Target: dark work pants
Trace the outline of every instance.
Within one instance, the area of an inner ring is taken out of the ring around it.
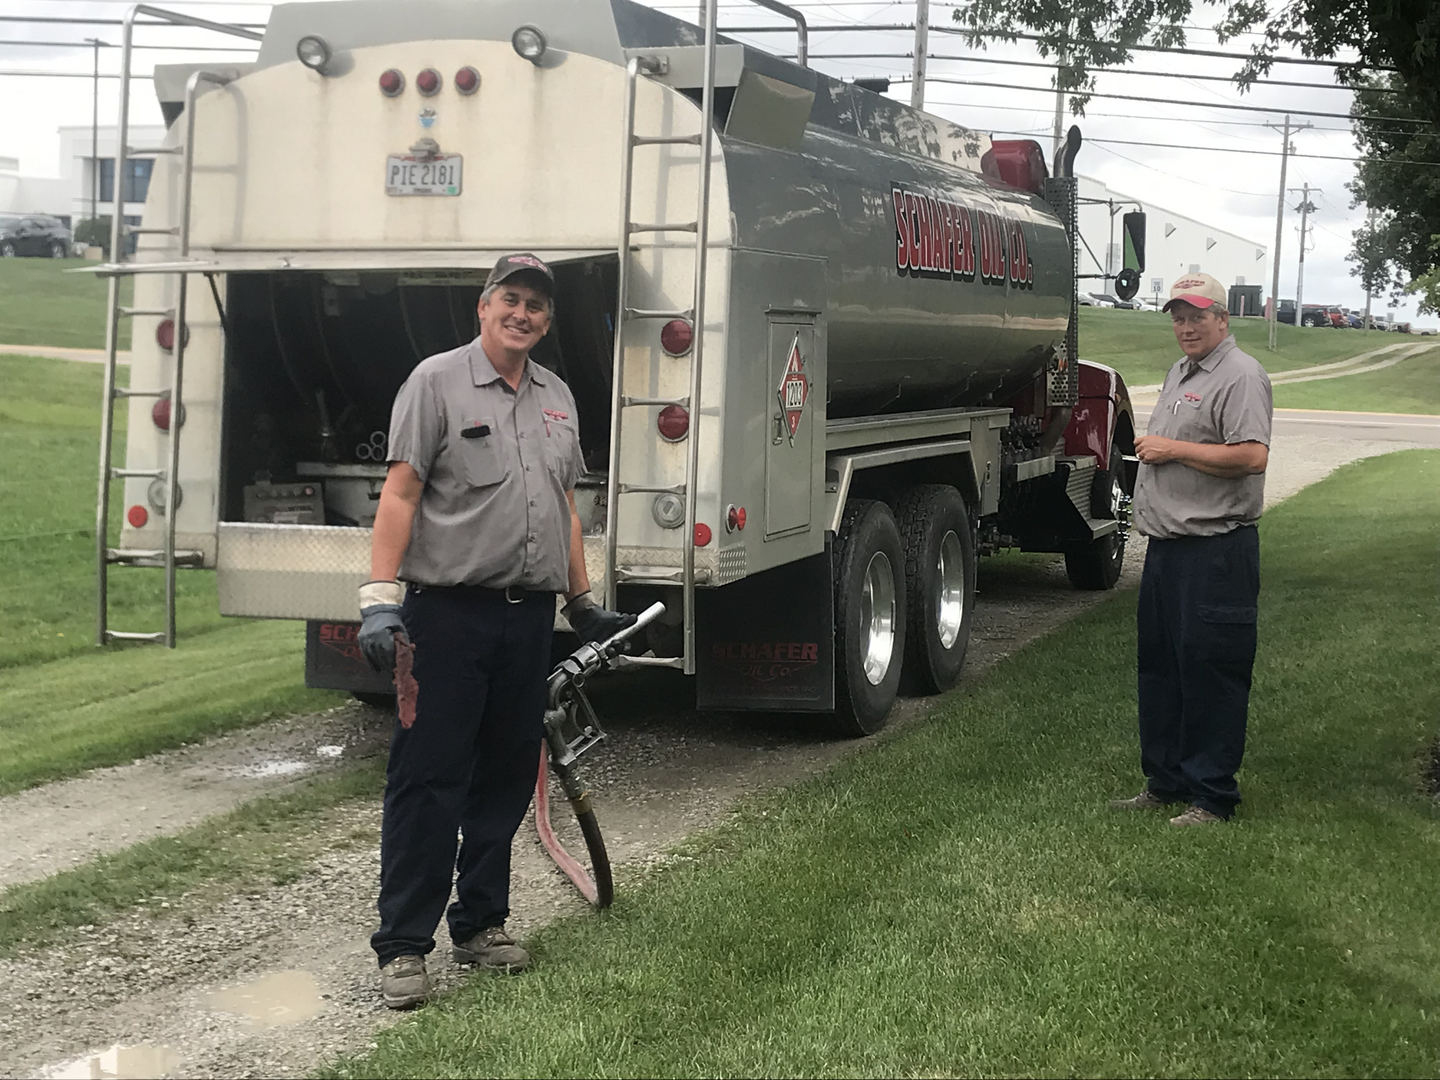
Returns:
[[[1235,777],[1244,752],[1249,694],[1255,650],[1259,570],[1258,530],[1248,525],[1219,536],[1149,540],[1138,604],[1138,692],[1141,763],[1150,791],[1167,800],[1188,801],[1227,819],[1240,799]]]
[[[383,810],[379,907],[381,925],[370,941],[382,966],[401,954],[427,955],[435,946],[434,934],[455,880],[458,898],[447,913],[452,940],[462,943],[483,929],[504,924],[508,914],[511,843],[528,807],[537,780],[555,604],[551,594],[535,594],[518,604],[462,587],[412,589],[404,602],[402,617],[415,648],[414,673],[418,687],[416,718],[409,730],[396,723],[390,750]],[[457,865],[457,831],[462,834]]]

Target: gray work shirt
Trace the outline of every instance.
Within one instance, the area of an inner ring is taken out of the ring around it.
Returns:
[[[1272,391],[1267,374],[1257,360],[1239,349],[1232,334],[1200,361],[1182,358],[1168,372],[1149,423],[1148,434],[1195,443],[1232,445],[1247,442],[1270,444],[1273,412]],[[1161,539],[1218,535],[1257,522],[1263,509],[1264,473],[1229,479],[1212,476],[1173,460],[1159,465],[1140,464],[1134,499],[1135,524],[1142,534]]]
[[[493,367],[477,339],[466,346],[427,358],[411,373],[394,400],[389,435],[389,461],[409,463],[425,484],[398,577],[411,583],[434,585],[517,586],[560,593],[568,589],[571,516],[567,495],[583,471],[575,402],[562,379],[527,359],[518,389],[512,389]]]

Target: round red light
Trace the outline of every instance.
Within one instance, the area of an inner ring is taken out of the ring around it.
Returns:
[[[148,521],[148,511],[142,506],[137,504],[130,507],[127,513],[127,519],[130,525],[134,528],[143,528]]]
[[[746,523],[746,510],[741,506],[737,511],[737,529],[743,531]]]
[[[670,405],[661,410],[657,418],[657,427],[661,436],[668,441],[677,442],[685,438],[688,432],[689,416],[688,411],[681,405]]]
[[[416,77],[416,88],[423,96],[432,96],[440,90],[442,83],[440,74],[434,69],[428,68],[421,71]]]
[[[456,90],[463,94],[472,94],[478,89],[480,82],[480,75],[474,67],[466,66],[457,71],[453,79]]]
[[[726,521],[728,531],[743,530],[746,518],[746,513],[743,507],[737,507],[732,505],[728,508]]]
[[[665,324],[661,331],[661,343],[666,352],[673,356],[680,356],[686,354],[691,348],[693,341],[693,331],[691,325],[683,319],[675,319]]]
[[[712,538],[712,533],[710,527],[703,523],[697,523],[694,532],[696,546],[701,547],[707,546],[710,542]]]
[[[379,88],[385,96],[392,97],[398,96],[404,90],[405,82],[403,74],[394,68],[384,71],[379,78]]]
[[[159,323],[156,330],[156,342],[166,352],[173,351],[175,336],[175,328],[173,319],[166,318]]]
[[[169,431],[171,420],[171,401],[167,398],[163,398],[155,402],[152,408],[152,421],[162,431]]]

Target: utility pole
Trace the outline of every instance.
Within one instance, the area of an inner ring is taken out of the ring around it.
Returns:
[[[84,39],[93,46],[92,107],[92,145],[91,168],[92,175],[90,209],[90,220],[95,221],[97,214],[99,174],[100,170],[98,155],[98,64],[99,47],[107,44],[96,38]],[[91,225],[92,232],[96,227]]]
[[[1367,289],[1364,316],[1362,322],[1362,331],[1367,334],[1371,329],[1371,307],[1372,295],[1368,279],[1366,285]],[[1367,230],[1373,234],[1376,211],[1372,206],[1367,213]]]
[[[1289,154],[1293,149],[1290,142],[1290,133],[1312,126],[1308,123],[1292,129],[1290,113],[1286,113],[1282,135],[1282,155],[1277,211],[1275,248],[1272,257],[1272,280],[1271,307],[1269,321],[1269,347],[1273,352],[1277,346],[1280,267],[1286,188],[1286,174]],[[1300,316],[1297,306],[1296,319],[1298,325]],[[1274,128],[1273,124],[1265,125]]]
[[[1051,169],[1054,174],[1055,165],[1059,160],[1062,142],[1062,132],[1065,104],[1065,95],[1059,84],[1061,71],[1066,67],[1068,60],[1068,51],[1062,48],[1058,58],[1058,64],[1055,77],[1056,81],[1056,92],[1054,118],[1053,117]]]
[[[915,37],[913,57],[911,105],[917,109],[924,109],[924,100],[929,22],[929,0],[916,0],[915,27]]]
[[[1299,266],[1297,280],[1296,313],[1297,326],[1303,325],[1303,280],[1306,246],[1308,214],[1318,211],[1316,207],[1309,199],[1310,192],[1314,191],[1318,193],[1321,189],[1309,187],[1308,181],[1299,189],[1302,194],[1301,204],[1294,209],[1301,214],[1299,249]],[[1292,192],[1298,189],[1287,189]]]

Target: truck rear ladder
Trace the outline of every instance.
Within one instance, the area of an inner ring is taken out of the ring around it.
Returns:
[[[176,645],[176,573],[179,566],[200,566],[203,552],[176,549],[176,513],[178,506],[179,435],[183,417],[182,381],[186,338],[185,319],[188,272],[174,273],[176,302],[173,309],[147,310],[120,305],[120,278],[125,275],[124,239],[131,234],[165,234],[178,236],[181,259],[188,258],[194,133],[194,106],[200,82],[224,85],[230,78],[222,73],[196,71],[187,82],[185,101],[186,132],[182,146],[138,150],[128,146],[128,114],[135,19],[141,15],[257,41],[264,35],[247,29],[139,4],[128,10],[123,20],[118,133],[111,231],[111,258],[114,268],[109,272],[106,348],[99,457],[96,532],[97,604],[97,646],[120,640],[160,643],[171,649]],[[123,221],[126,167],[128,159],[172,153],[182,154],[182,207],[179,225],[146,228],[126,226]],[[174,334],[172,375],[169,388],[127,389],[116,386],[120,318],[154,315],[173,320]],[[114,403],[134,397],[168,398],[171,407],[165,466],[154,469],[115,468],[113,464]],[[153,549],[110,547],[107,536],[112,481],[135,477],[149,477],[163,482],[165,523],[162,547]],[[164,631],[118,631],[109,628],[108,575],[110,564],[164,568],[166,617]]]

